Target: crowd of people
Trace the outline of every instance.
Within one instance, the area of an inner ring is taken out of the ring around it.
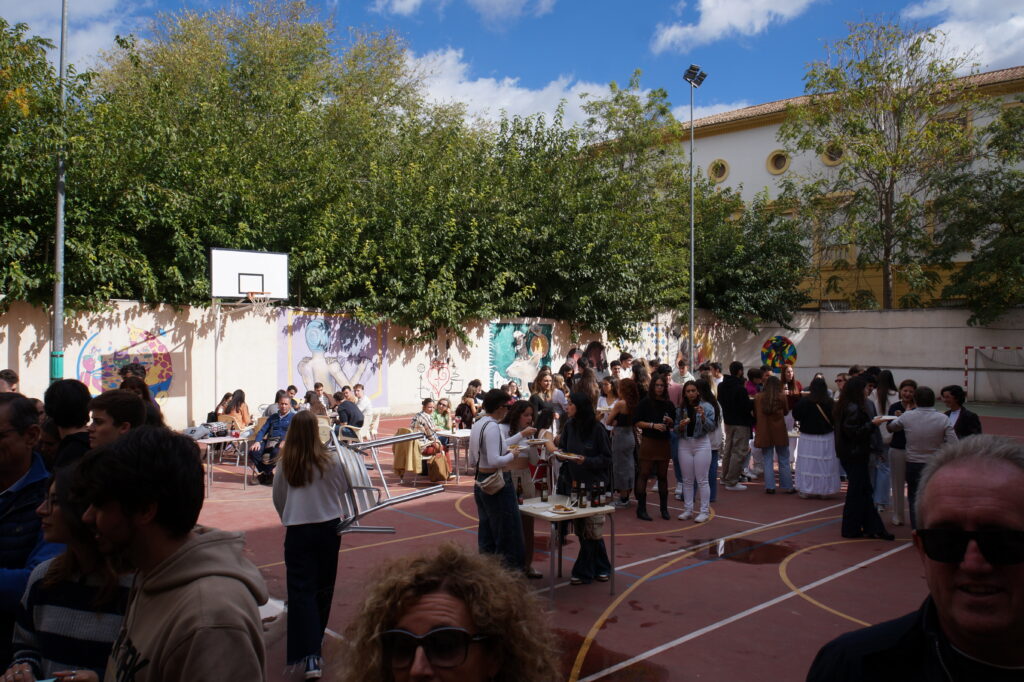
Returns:
[[[660,517],[668,521],[669,462],[675,472],[674,496],[684,502],[679,520],[705,523],[719,489],[738,493],[763,476],[765,494],[835,495],[847,480],[841,535],[890,539],[882,515],[899,525],[909,520],[936,596],[947,563],[974,560],[999,566],[1019,564],[1019,536],[981,526],[936,525],[938,468],[960,471],[971,465],[999,469],[957,443],[970,438],[1021,470],[1021,452],[981,435],[981,419],[964,406],[965,392],[955,384],[937,391],[947,410],[938,412],[936,391],[878,368],[853,368],[836,376],[834,388],[818,373],[804,388],[793,366],[750,368],[704,363],[692,374],[684,358],[671,365],[623,356],[605,365],[600,354],[580,353],[556,371],[544,367],[525,388],[513,383],[487,391],[472,381],[460,402],[425,400],[410,424],[443,451],[448,442],[442,432],[469,427],[469,463],[475,468],[479,555],[446,545],[428,556],[408,557],[377,574],[344,642],[350,661],[341,679],[427,679],[434,668],[468,679],[555,679],[555,648],[521,579],[543,577],[532,566],[534,525],[518,511],[520,498],[536,495],[550,465],[560,494],[577,484],[613,491],[616,508],[634,507],[637,518],[652,523],[646,495],[657,492]],[[243,535],[197,526],[204,496],[203,459],[197,441],[168,429],[139,365],[127,365],[119,388],[95,396],[78,380],[57,380],[38,401],[21,395],[16,373],[0,371],[0,612],[0,657],[8,663],[3,682],[43,679],[104,680],[265,679],[265,652],[259,608],[269,597],[261,574],[243,554]],[[322,676],[322,643],[334,594],[345,476],[323,443],[319,427],[326,416],[341,435],[355,435],[374,415],[361,384],[327,395],[319,383],[299,401],[294,385],[279,391],[263,416],[253,414],[241,389],[225,395],[210,416],[254,435],[247,455],[267,486],[283,525],[288,606],[287,661],[313,680]],[[571,523],[580,544],[570,583],[607,581],[611,569],[600,515]],[[935,597],[905,626],[944,631],[955,649],[938,652],[971,670],[960,654],[988,649],[940,619],[952,606]],[[830,679],[849,653],[843,640],[822,651],[815,669],[819,679]],[[937,627],[923,621],[934,610],[941,616]]]
[[[893,525],[903,525],[909,504],[909,522],[916,529],[915,503],[922,470],[942,445],[982,432],[979,418],[964,406],[965,390],[953,384],[938,391],[948,410],[937,412],[935,391],[908,378],[898,384],[889,369],[854,366],[836,376],[833,388],[819,372],[804,387],[792,365],[745,368],[740,361],[731,362],[726,375],[718,362],[702,363],[694,376],[681,353],[674,368],[658,360],[635,359],[626,352],[609,364],[589,346],[586,352],[572,351],[557,372],[544,367],[528,386],[529,400],[524,400],[506,386],[483,393],[478,381],[463,396],[464,421],[472,424],[469,462],[475,469],[480,551],[502,556],[507,566],[540,578],[532,566],[532,518],[516,513],[517,489],[537,478],[537,469],[547,466],[537,454],[564,450],[584,457],[578,464],[551,459],[557,492],[565,494],[574,480],[615,490],[615,507],[634,506],[637,519],[653,521],[646,502],[649,491],[657,494],[659,517],[669,521],[669,463],[675,474],[674,496],[684,503],[679,521],[708,522],[719,487],[731,493],[748,490],[747,483],[761,478],[765,494],[796,494],[803,498],[827,498],[840,493],[842,480],[847,482],[841,535],[847,538],[893,539],[881,516],[889,512]],[[572,572],[574,585],[608,578],[607,558],[593,527],[579,527],[581,550]],[[520,448],[521,440],[544,428],[545,434],[538,448]]]

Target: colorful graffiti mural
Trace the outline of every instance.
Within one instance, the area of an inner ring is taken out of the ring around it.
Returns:
[[[174,373],[171,353],[161,339],[168,333],[162,329],[152,331],[129,326],[126,340],[123,329],[115,329],[95,333],[88,337],[79,352],[76,365],[76,376],[87,386],[93,395],[118,388],[121,381],[119,369],[128,363],[139,363],[147,369],[146,381],[153,396],[158,400],[165,397],[170,388]]]
[[[301,396],[318,382],[323,384],[327,392],[334,393],[346,385],[364,384],[366,395],[375,406],[387,406],[387,389],[385,379],[386,336],[382,326],[367,326],[347,316],[287,309],[280,314],[281,355],[279,384],[284,385],[296,385]]]
[[[776,370],[780,370],[784,364],[795,365],[797,358],[797,351],[796,344],[787,337],[779,335],[775,335],[766,340],[762,346],[761,351],[761,364],[768,365]]]
[[[702,329],[698,327],[695,331],[694,336],[694,365],[698,366],[703,363],[710,362],[717,359],[714,354],[714,347],[713,338],[710,330]],[[679,332],[679,336],[678,351],[685,357],[689,357],[689,334],[688,327],[682,327]],[[675,362],[675,356],[668,361]]]
[[[488,375],[491,387],[499,387],[514,378],[524,395],[528,395],[528,386],[535,378],[541,366],[551,366],[551,356],[553,325],[549,323],[494,322],[490,324],[489,343],[489,362]]]

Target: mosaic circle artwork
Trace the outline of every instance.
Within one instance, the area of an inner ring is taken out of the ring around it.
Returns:
[[[761,349],[761,358],[762,364],[770,365],[772,368],[779,369],[786,364],[795,365],[797,358],[797,351],[795,343],[785,336],[775,335],[766,340]]]

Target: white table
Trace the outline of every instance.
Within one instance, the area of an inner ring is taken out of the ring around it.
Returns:
[[[207,473],[207,484],[206,495],[209,496],[213,481],[213,455],[215,450],[222,452],[226,448],[228,443],[239,443],[235,446],[240,448],[240,459],[243,467],[248,467],[248,461],[247,438],[240,436],[237,437],[228,436],[224,437],[213,437],[196,440],[207,445],[206,461]],[[243,469],[243,490],[247,490],[248,471]]]
[[[452,441],[453,447],[453,454],[456,483],[460,483],[460,453],[462,442],[465,441],[466,445],[467,459],[468,461],[468,444],[471,433],[471,429],[456,429],[454,430],[441,430],[436,433],[439,435],[444,436]]]
[[[547,502],[542,502],[540,497],[526,499],[519,508],[522,514],[551,523],[551,532],[549,546],[549,602],[553,610],[554,602],[556,559],[557,551],[557,561],[558,577],[562,576],[562,545],[558,530],[558,524],[563,521],[571,521],[601,515],[607,515],[610,526],[610,537],[609,557],[611,566],[610,577],[610,593],[615,594],[615,541],[614,506],[608,505],[576,509],[571,513],[556,513],[549,510],[556,504],[567,505],[568,495],[551,494]]]

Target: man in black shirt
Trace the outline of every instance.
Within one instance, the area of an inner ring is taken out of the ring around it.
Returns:
[[[722,454],[722,481],[727,491],[742,491],[747,489],[739,480],[750,452],[749,443],[754,423],[752,401],[746,389],[743,379],[744,366],[740,361],[733,361],[729,367],[730,375],[724,378],[718,389],[718,398],[725,427],[725,439]]]
[[[90,412],[89,408],[92,397],[87,386],[81,382],[73,379],[64,379],[49,385],[44,394],[44,406],[46,415],[56,424],[60,438],[55,463],[55,469],[76,462],[90,449],[88,427]]]
[[[342,388],[343,399],[337,407],[338,422],[340,426],[340,433],[345,436],[355,438],[357,435],[353,428],[362,428],[364,424],[364,415],[353,400],[353,394],[350,386],[346,386]]]
[[[912,539],[924,569],[929,595],[920,609],[901,618],[840,636],[820,650],[807,676],[808,682],[954,680],[1021,680],[1024,669],[1024,501],[1024,445],[1017,440],[979,435],[944,446],[926,467],[921,477],[916,516],[919,526]]]

